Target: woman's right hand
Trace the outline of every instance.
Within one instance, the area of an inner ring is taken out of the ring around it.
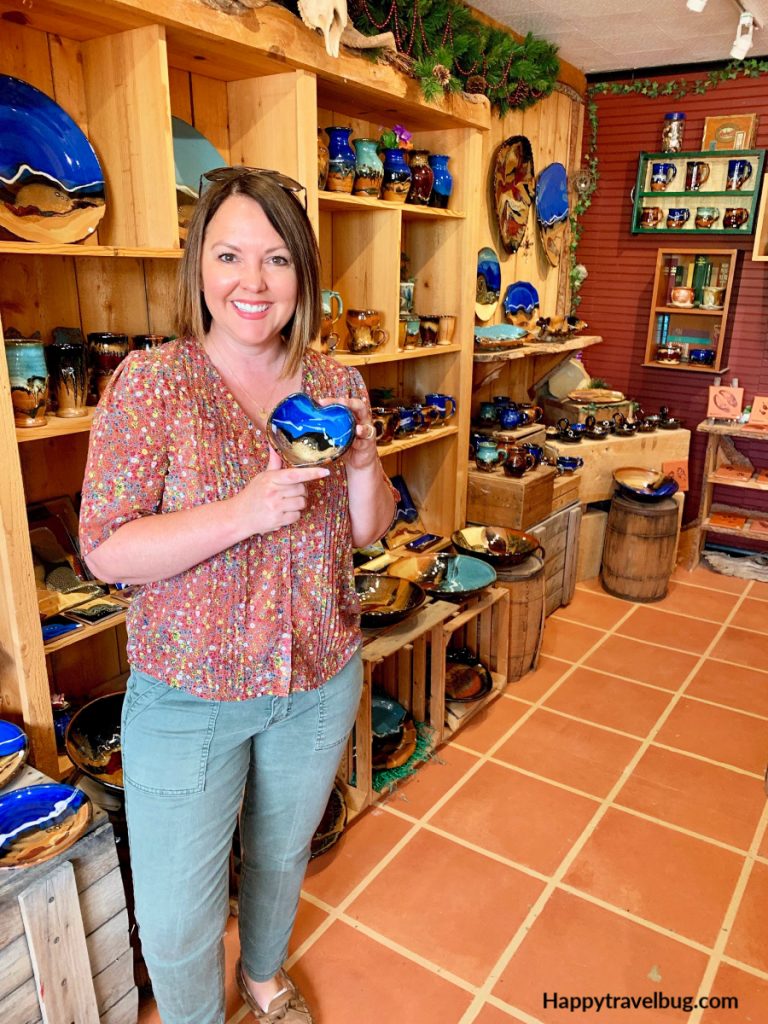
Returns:
[[[298,521],[302,512],[306,506],[308,482],[323,479],[331,474],[326,467],[285,467],[280,455],[270,447],[267,468],[256,476],[233,500],[238,505],[238,515],[243,516],[248,525],[248,534],[267,534]]]

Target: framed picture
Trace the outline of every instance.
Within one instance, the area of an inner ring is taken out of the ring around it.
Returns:
[[[707,416],[711,418],[733,420],[738,420],[742,413],[744,389],[740,387],[712,386],[709,389],[709,398]]]
[[[746,114],[722,115],[705,118],[704,129],[701,150],[741,150],[753,148],[758,118],[756,113]]]

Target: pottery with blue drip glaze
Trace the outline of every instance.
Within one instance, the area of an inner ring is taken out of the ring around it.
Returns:
[[[5,720],[0,720],[0,788],[10,782],[18,773],[26,762],[28,751],[28,741],[25,732],[13,723]]]
[[[549,263],[554,266],[558,265],[561,254],[564,235],[568,219],[569,209],[567,173],[563,164],[556,162],[544,168],[537,178],[535,205],[540,234]]]
[[[442,154],[431,154],[428,159],[434,176],[433,188],[429,200],[429,206],[443,209],[447,209],[453,186],[453,177],[448,168],[449,156]]]
[[[5,354],[10,382],[15,426],[20,427],[43,427],[47,421],[46,412],[49,386],[49,379],[43,343],[37,339],[5,338]]]
[[[527,281],[516,281],[508,286],[504,294],[503,305],[504,311],[508,318],[523,312],[527,318],[531,317],[534,311],[539,305],[539,295],[537,289]]]
[[[492,247],[484,246],[478,252],[475,305],[475,312],[478,319],[485,323],[492,318],[499,302],[501,287],[501,275],[499,257]]]
[[[351,194],[354,186],[356,154],[350,143],[352,128],[345,126],[331,126],[324,129],[329,139],[328,148],[329,156],[328,173],[325,185],[327,191]]]
[[[679,486],[676,480],[660,471],[639,467],[625,467],[614,471],[613,477],[621,494],[631,499],[645,503],[655,503],[672,496],[678,491]]]
[[[411,556],[400,559],[388,568],[388,574],[409,580],[417,584],[429,593],[441,599],[452,601],[462,601],[496,582],[496,573],[492,566],[475,557],[437,552],[438,553]]]
[[[288,464],[296,467],[317,466],[332,462],[344,455],[354,442],[356,421],[354,416],[348,408],[340,404],[320,406],[308,394],[297,392],[286,397],[273,410],[268,419],[267,432],[270,443]]]
[[[46,94],[28,83],[8,75],[0,75],[0,225],[22,240],[46,243],[66,243],[78,241],[93,233],[105,212],[104,176],[97,157],[89,141],[71,117]]]
[[[92,820],[92,806],[84,791],[71,786],[55,783],[47,783],[9,791],[0,795],[0,867],[13,867],[40,863],[50,859],[72,846],[85,831]]]

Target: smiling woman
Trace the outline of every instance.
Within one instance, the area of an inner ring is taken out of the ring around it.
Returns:
[[[354,721],[362,685],[358,602],[352,576],[352,548],[379,538],[391,523],[395,499],[378,457],[368,398],[360,373],[308,348],[320,328],[319,258],[314,234],[297,192],[272,173],[238,167],[215,178],[196,204],[178,281],[177,341],[128,356],[114,376],[95,415],[81,512],[82,553],[100,578],[141,584],[128,612],[130,676],[124,706],[122,745],[137,920],[158,1006],[165,1024],[225,1020],[220,948],[227,908],[228,850],[238,812],[243,853],[239,919],[242,960],[236,967],[237,983],[257,1020],[301,1024],[313,1017],[282,967],[313,835],[328,801],[342,750]],[[320,408],[334,402],[348,415],[351,447],[330,465],[286,466],[267,440],[267,410],[296,391]]]

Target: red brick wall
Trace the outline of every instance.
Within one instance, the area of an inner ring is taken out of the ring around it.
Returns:
[[[646,412],[655,412],[663,403],[692,430],[705,416],[709,375],[642,367],[657,247],[693,246],[695,240],[680,235],[634,236],[630,233],[633,189],[640,151],[660,151],[664,113],[679,110],[687,114],[683,148],[694,150],[700,147],[705,115],[757,112],[760,118],[755,148],[768,147],[768,77],[731,80],[702,95],[688,95],[685,99],[649,98],[639,95],[597,97],[599,181],[592,203],[582,220],[583,232],[577,256],[590,273],[581,289],[582,301],[578,311],[589,324],[589,333],[603,335],[604,343],[586,351],[584,360],[589,372],[641,402]],[[735,376],[745,388],[745,402],[757,394],[768,395],[768,263],[751,261],[753,236],[720,235],[706,239],[707,248],[737,248],[741,250],[726,331],[727,381]],[[692,435],[690,470],[692,485],[685,507],[685,521],[695,518],[699,504],[705,437]],[[768,508],[768,502],[754,502],[754,492],[737,492],[720,487],[717,500]],[[768,465],[768,443],[741,447],[756,464]],[[585,124],[585,147],[589,129]]]

